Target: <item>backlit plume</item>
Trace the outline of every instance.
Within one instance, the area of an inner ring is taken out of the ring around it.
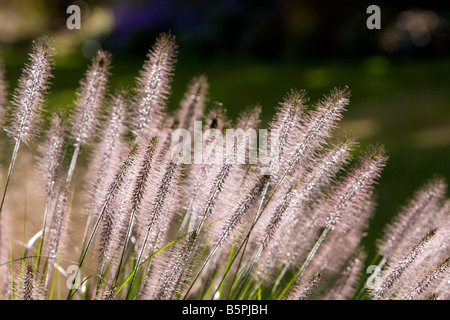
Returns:
[[[361,299],[444,300],[450,298],[450,202],[444,177],[434,177],[417,190],[387,225],[376,241],[371,227],[379,217],[377,190],[389,153],[382,145],[358,145],[357,138],[341,131],[339,123],[350,104],[350,88],[331,88],[320,100],[310,103],[306,90],[289,90],[278,105],[228,106],[209,93],[222,91],[214,89],[215,79],[201,73],[191,75],[180,102],[169,100],[177,50],[175,35],[162,33],[150,49],[131,89],[108,89],[112,55],[100,49],[91,61],[76,93],[77,97],[69,112],[47,110],[49,121],[39,121],[51,74],[53,51],[47,38],[34,41],[32,52],[14,93],[11,127],[5,129],[13,139],[14,148],[8,172],[4,174],[3,195],[0,207],[0,299],[139,300],[201,299],[212,300],[328,300]],[[21,142],[30,142],[35,133],[41,133],[36,166],[29,167],[40,171],[32,190],[13,197],[6,192],[10,181],[16,190],[28,190],[12,173]],[[6,105],[7,89],[4,69],[0,63],[0,109],[11,114]],[[17,213],[19,195],[27,203],[31,194],[45,199],[44,203]],[[18,214],[32,220],[24,222],[24,237],[11,233],[10,222]],[[271,109],[275,112],[272,121],[266,121]],[[43,223],[33,225],[42,216]]]

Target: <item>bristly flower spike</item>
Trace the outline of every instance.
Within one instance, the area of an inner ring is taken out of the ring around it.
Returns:
[[[53,58],[54,52],[50,41],[47,37],[43,37],[33,42],[33,46],[29,64],[24,69],[16,90],[14,94],[12,104],[15,108],[12,124],[11,135],[15,140],[20,140],[24,142],[28,142],[35,132],[37,123],[40,119],[39,114],[44,102],[44,97],[49,87],[49,80],[51,77],[51,71],[53,64]]]
[[[17,293],[18,293],[17,298],[21,300],[42,300],[43,298],[41,290],[41,285],[37,276],[37,274],[33,264],[28,261],[26,261],[21,267],[19,274]]]
[[[348,88],[340,89],[336,88],[318,104],[317,108],[308,115],[307,119],[303,121],[300,136],[295,140],[299,141],[294,147],[286,168],[282,174],[276,188],[281,184],[286,176],[292,172],[293,168],[306,159],[307,159],[310,154],[324,143],[325,139],[329,137],[332,129],[336,128],[337,121],[341,119],[343,111],[349,102],[349,92]]]
[[[169,202],[169,195],[173,186],[175,180],[179,171],[179,166],[178,159],[175,157],[169,161],[169,162],[166,166],[164,174],[158,186],[158,188],[149,213],[149,220],[146,232],[141,249],[137,258],[136,263],[130,285],[127,294],[127,298],[129,297],[130,291],[136,278],[140,263],[146,248],[148,240],[152,232],[154,232],[156,224],[159,222],[160,218],[166,210],[167,203]]]
[[[44,102],[44,96],[48,90],[54,52],[49,39],[46,36],[34,41],[30,58],[30,62],[24,69],[19,81],[18,86],[14,94],[12,104],[14,108],[14,113],[12,121],[12,129],[10,132],[11,137],[15,139],[15,144],[10,163],[0,206],[0,215],[2,211],[9,183],[21,142],[28,142],[32,137],[36,130],[36,125],[40,119],[39,114]]]
[[[75,148],[73,152],[70,164],[64,185],[65,190],[61,194],[66,193],[70,188],[77,161],[81,146],[91,141],[96,128],[98,126],[102,103],[105,95],[111,60],[111,54],[101,50],[99,50],[93,59],[91,65],[86,72],[85,79],[82,80],[80,88],[77,93],[76,108],[75,112],[72,117],[71,137],[74,141]]]
[[[46,193],[48,197],[53,193],[55,184],[56,184],[61,166],[65,143],[66,133],[66,123],[62,113],[56,112],[52,117],[49,131],[48,131],[45,143],[40,146],[40,167],[43,173],[46,184]]]
[[[397,264],[385,271],[385,276],[381,278],[377,287],[372,294],[374,300],[385,298],[388,293],[393,286],[399,279],[404,273],[406,269],[412,265],[416,260],[418,255],[425,250],[430,241],[436,234],[436,229],[428,232],[420,241],[411,251],[406,257]]]
[[[427,225],[432,216],[429,213],[437,210],[439,203],[444,199],[447,185],[443,180],[438,178],[430,180],[427,184],[418,190],[413,197],[395,218],[394,221],[387,226],[382,241],[379,241],[378,246],[380,252],[384,257],[380,265],[381,266],[390,256],[395,255],[395,252],[402,251],[403,247],[402,244],[406,234],[411,237]]]
[[[85,78],[81,83],[80,89],[77,93],[76,110],[73,116],[73,124],[71,133],[76,145],[84,145],[90,140],[99,122],[99,116],[106,91],[107,82],[111,63],[111,54],[101,50],[99,50],[94,58],[93,57],[92,63],[85,76]]]
[[[89,214],[83,238],[83,247],[91,226],[93,216],[98,210],[101,205],[101,196],[106,193],[108,187],[107,183],[114,172],[112,166],[120,160],[120,152],[123,148],[123,137],[125,130],[124,119],[125,121],[126,95],[124,91],[118,90],[110,99],[110,105],[104,125],[100,130],[102,135],[100,143],[96,147],[89,167],[88,176],[95,177],[94,182],[91,187],[90,201]]]
[[[148,184],[150,177],[150,173],[153,165],[156,147],[157,145],[157,138],[153,136],[150,140],[146,149],[141,153],[143,153],[139,169],[134,180],[134,185],[131,198],[131,208],[126,220],[126,231],[123,240],[124,242],[118,270],[119,271],[124,259],[126,251],[133,229],[135,220],[142,207],[142,202],[147,192]],[[116,281],[119,274],[117,272]]]
[[[337,223],[342,224],[348,222],[352,215],[360,208],[362,203],[370,196],[374,184],[379,175],[381,170],[384,166],[387,158],[384,153],[384,148],[380,147],[376,147],[364,155],[357,165],[352,169],[335,194],[332,195],[334,200],[330,202],[331,206],[329,209],[325,227],[321,235],[314,245],[305,261],[300,269],[296,278],[299,279],[317,252],[328,233],[334,229]]]
[[[441,263],[433,270],[426,274],[424,278],[414,287],[406,298],[407,300],[411,300],[418,296],[423,295],[423,293],[429,290],[438,280],[444,276],[446,272],[450,269],[450,257],[447,258]]]
[[[193,135],[194,125],[194,121],[198,120],[203,116],[203,112],[205,107],[205,99],[207,94],[208,88],[208,81],[206,75],[202,75],[193,78],[189,84],[187,90],[183,99],[180,104],[180,109],[178,113],[178,117],[181,128],[188,129]]]
[[[331,146],[324,152],[314,157],[305,171],[299,177],[298,186],[295,198],[287,213],[283,223],[280,227],[281,232],[277,232],[275,241],[272,241],[272,245],[270,249],[265,252],[273,257],[264,259],[268,261],[272,260],[277,262],[286,250],[291,251],[293,247],[294,243],[290,241],[295,231],[298,231],[298,225],[301,219],[305,219],[305,209],[308,203],[311,203],[323,196],[322,190],[335,176],[348,160],[351,148],[354,144],[354,140],[350,138],[346,138],[336,144]],[[294,256],[294,253],[288,256]]]
[[[53,116],[51,120],[51,125],[47,135],[45,143],[40,148],[40,167],[43,173],[46,186],[46,198],[47,196],[42,232],[38,248],[38,267],[46,232],[48,214],[50,210],[52,200],[55,196],[55,192],[62,164],[64,150],[66,138],[66,125],[65,120],[61,114],[57,112]]]
[[[133,144],[129,149],[125,158],[121,163],[114,176],[110,184],[107,192],[103,198],[102,205],[97,216],[97,220],[94,226],[90,236],[82,252],[79,262],[78,266],[81,267],[83,263],[89,249],[93,242],[95,236],[100,225],[104,220],[104,216],[110,212],[106,212],[115,204],[115,200],[129,173],[137,154],[138,150],[138,144]],[[69,292],[68,299],[71,299],[74,293],[73,287]],[[78,270],[75,276],[78,276],[79,272]]]
[[[147,60],[144,65],[137,80],[137,84],[133,109],[135,120],[133,124],[135,136],[139,139],[143,133],[149,133],[147,131],[150,124],[156,129],[165,108],[165,104],[170,90],[170,83],[174,67],[176,51],[175,37],[170,34],[161,34],[147,56]]]

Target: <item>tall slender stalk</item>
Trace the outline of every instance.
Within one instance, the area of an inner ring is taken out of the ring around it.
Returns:
[[[46,202],[41,236],[39,240],[37,254],[37,268],[39,268],[47,226],[47,222],[52,200],[53,200],[58,178],[62,164],[64,147],[65,145],[65,132],[66,128],[65,123],[62,117],[58,112],[53,116],[50,129],[48,130],[46,142],[40,147],[41,155],[41,170],[43,171],[47,186],[46,191]]]
[[[130,213],[130,218],[127,224],[126,233],[124,239],[124,244],[119,263],[117,270],[115,281],[117,282],[122,264],[123,264],[126,252],[130,239],[137,213],[140,209],[142,203],[143,197],[146,191],[147,184],[152,166],[152,162],[156,146],[157,139],[154,136],[150,141],[145,153],[144,158],[141,164],[141,168],[136,179],[135,187],[133,193],[132,207]],[[146,243],[148,237],[147,234],[143,242]]]
[[[4,236],[8,189],[12,189],[14,172],[23,143],[28,145],[37,130],[52,65],[52,50],[46,38],[34,42],[29,64],[24,68],[12,101],[11,127],[4,130],[14,141],[9,166],[3,178],[0,205],[0,269],[10,264],[11,272],[1,272],[1,296],[15,299],[60,298],[64,277],[75,281],[86,271],[82,286],[68,286],[67,300],[78,296],[82,299],[175,299],[197,297],[220,299],[344,299],[353,295],[361,275],[366,254],[361,243],[374,211],[374,186],[386,160],[383,147],[372,148],[348,166],[352,139],[333,141],[332,134],[349,101],[349,89],[335,89],[309,110],[305,91],[291,90],[281,103],[270,126],[270,142],[265,143],[264,129],[257,138],[261,106],[242,112],[235,122],[227,117],[224,105],[218,101],[208,114],[204,114],[208,81],[203,75],[192,79],[176,113],[166,109],[177,48],[172,34],[161,34],[150,51],[137,79],[132,100],[120,91],[105,100],[112,55],[102,50],[98,51],[80,84],[68,128],[63,128],[53,136],[54,119],[39,152],[39,162],[45,181],[45,209],[41,230],[28,240],[25,232],[29,222],[23,224],[21,241],[23,245],[20,258],[13,258],[12,239],[9,239],[9,257]],[[449,261],[450,207],[445,180],[437,177],[418,191],[386,230],[383,240],[378,242],[379,255],[372,263],[380,262],[381,274],[374,286],[362,298],[380,299],[417,298],[448,299]],[[81,205],[89,213],[76,263],[76,273],[70,275],[60,263],[71,263],[63,257],[73,199],[81,188],[91,193]],[[82,152],[88,146],[92,151],[84,185],[75,185]],[[0,119],[5,103],[3,69],[0,64]],[[182,162],[192,155],[192,136],[194,136],[194,167]],[[259,164],[254,152],[259,141]],[[36,255],[30,256],[37,239]],[[25,222],[30,217],[25,209]]]
[[[176,172],[178,169],[178,165],[176,159],[172,159],[168,165],[166,166],[166,170],[162,179],[158,187],[158,191],[154,201],[152,207],[150,214],[150,222],[148,223],[146,232],[142,246],[137,258],[131,281],[127,292],[126,299],[130,299],[130,294],[140,266],[141,260],[145,251],[150,233],[155,229],[153,229],[164,209],[167,203],[167,197],[170,191],[169,191],[175,177]]]
[[[230,218],[227,224],[224,228],[218,240],[214,246],[211,250],[208,256],[205,260],[202,266],[192,281],[190,286],[185,294],[184,299],[186,299],[190,291],[198,278],[210,260],[222,244],[228,237],[233,229],[235,229],[242,218],[245,212],[250,208],[262,191],[266,181],[267,176],[263,176],[255,185],[251,190],[251,193],[238,205],[233,214]]]
[[[75,279],[78,275],[81,267],[86,257],[88,251],[91,245],[92,244],[98,228],[105,212],[110,205],[113,198],[123,183],[128,170],[129,170],[135,158],[138,148],[135,143],[131,148],[127,156],[120,166],[113,180],[110,185],[108,192],[105,197],[103,203],[96,222],[94,226],[90,236],[83,250],[79,260],[78,267],[75,277]],[[73,288],[69,291],[68,298],[69,299],[72,297],[76,289],[77,288]]]
[[[13,119],[13,130],[9,132],[11,136],[15,141],[14,150],[13,150],[0,206],[0,216],[2,211],[11,177],[20,146],[22,141],[26,142],[30,140],[35,133],[37,124],[40,120],[40,110],[44,102],[44,96],[48,89],[51,76],[51,70],[53,62],[53,51],[49,38],[43,37],[33,43],[32,51],[30,54],[30,64],[24,68],[14,95],[12,103],[15,108]]]
[[[1,214],[6,196],[6,195],[14,166],[18,153],[20,147],[21,141],[20,139],[17,139],[15,143],[14,148],[9,166],[6,180],[1,202],[0,207],[0,214]]]

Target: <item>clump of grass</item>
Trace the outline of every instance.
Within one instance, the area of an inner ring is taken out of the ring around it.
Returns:
[[[30,239],[25,238],[21,257],[12,257],[11,241],[4,232],[9,212],[3,212],[3,204],[8,202],[7,191],[21,142],[30,142],[34,134],[45,129],[39,126],[40,112],[44,104],[44,94],[48,91],[53,52],[50,40],[43,38],[36,41],[11,104],[12,108],[7,107],[4,73],[0,66],[0,104],[3,114],[12,114],[9,135],[14,143],[11,161],[5,180],[1,205],[0,255],[3,271],[0,280],[1,299],[300,299],[449,299],[450,201],[446,196],[446,182],[442,179],[433,179],[413,196],[379,240],[379,257],[373,260],[379,274],[373,286],[364,284],[366,254],[362,241],[375,209],[374,197],[376,182],[386,164],[387,156],[383,146],[371,146],[355,159],[351,159],[356,141],[353,137],[337,136],[334,132],[350,100],[349,88],[335,88],[310,108],[306,91],[290,90],[280,104],[267,134],[268,140],[254,138],[260,126],[261,107],[257,106],[243,111],[236,121],[229,120],[225,108],[219,103],[209,107],[207,100],[209,83],[205,75],[192,78],[177,112],[167,113],[166,104],[174,71],[177,51],[174,35],[162,33],[150,50],[133,90],[107,93],[112,55],[100,50],[94,58],[77,92],[73,114],[58,113],[52,114],[50,127],[40,142],[37,160],[41,175],[44,201],[42,229]],[[84,179],[72,179],[84,171],[78,160],[82,148],[92,149]],[[66,253],[67,244],[74,234],[82,235],[75,258]],[[69,214],[85,218],[81,224],[72,224]],[[259,156],[255,162],[253,156],[256,150]]]

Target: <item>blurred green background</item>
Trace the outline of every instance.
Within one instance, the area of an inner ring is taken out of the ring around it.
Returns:
[[[334,87],[348,85],[352,91],[351,102],[340,129],[352,132],[359,140],[361,149],[372,143],[384,144],[390,157],[376,190],[378,206],[366,243],[372,251],[383,227],[413,193],[431,177],[438,174],[450,181],[450,7],[444,2],[408,2],[408,5],[379,3],[381,11],[381,30],[369,30],[366,25],[368,3],[344,1],[290,1],[286,0],[254,1],[223,0],[207,1],[156,0],[152,1],[97,1],[3,0],[0,4],[0,55],[5,65],[10,92],[14,89],[32,40],[44,33],[54,36],[57,53],[53,84],[46,108],[71,107],[78,84],[94,52],[101,47],[114,54],[111,89],[119,86],[132,87],[147,52],[160,32],[170,31],[176,36],[179,50],[169,108],[176,109],[190,78],[201,73],[207,74],[210,83],[209,104],[218,101],[222,102],[233,119],[245,106],[261,103],[265,124],[271,119],[278,103],[291,88],[306,89],[313,103]],[[67,8],[71,4],[79,5],[82,13],[81,30],[68,30],[66,26]]]

